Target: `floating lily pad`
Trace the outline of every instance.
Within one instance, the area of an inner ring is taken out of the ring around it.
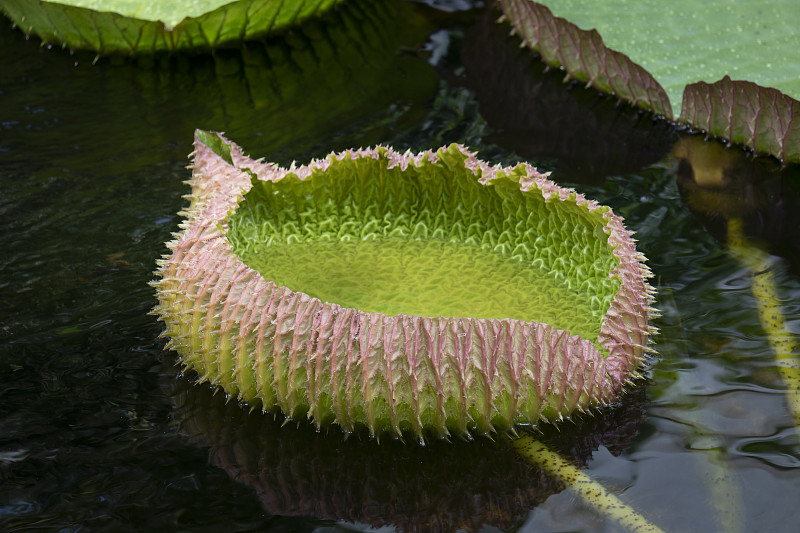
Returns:
[[[604,0],[586,8],[585,2],[570,0],[534,2],[530,0],[498,0],[505,18],[527,46],[539,53],[547,63],[564,69],[567,75],[633,104],[688,124],[790,162],[800,161],[800,136],[794,130],[792,110],[800,105],[800,64],[795,60],[800,40],[794,24],[800,11],[794,3],[777,1],[753,3],[707,2],[700,6],[689,0],[668,3],[648,0],[632,3],[621,0]],[[731,98],[734,92],[742,98]]]
[[[617,100],[596,90],[571,87],[567,90],[562,81],[563,74],[547,66],[527,50],[519,47],[519,39],[509,36],[507,28],[496,23],[496,13],[488,9],[467,33],[461,58],[464,66],[464,82],[475,94],[480,106],[480,113],[494,130],[489,138],[493,143],[512,148],[520,156],[537,161],[552,157],[558,160],[553,180],[577,183],[602,182],[608,176],[635,172],[660,160],[669,152],[676,140],[674,126],[664,121],[654,120],[652,114],[630,106],[620,106]]]
[[[322,13],[343,0],[288,0],[277,2],[266,0],[184,0],[172,2],[146,2],[131,0],[61,0],[57,2],[37,0],[2,0],[0,10],[25,32],[39,36],[43,42],[65,46],[75,50],[91,50],[101,54],[151,54],[156,52],[195,49],[210,49],[255,38]]]
[[[622,100],[670,118],[672,115],[668,98],[664,90],[652,75],[625,55],[608,47],[596,30],[584,30],[566,19],[554,16],[550,9],[545,6],[529,0],[498,0],[504,16],[501,20],[507,20],[512,28],[512,32],[520,36],[525,46],[540,54],[546,63],[564,70],[568,79],[573,78],[583,82],[589,87],[613,94]]]
[[[371,433],[439,434],[494,431],[522,423],[557,420],[569,413],[616,400],[643,360],[646,350],[652,288],[645,282],[649,273],[622,222],[611,210],[553,183],[524,163],[512,168],[491,167],[460,146],[405,156],[384,147],[339,153],[300,167],[285,169],[244,157],[240,148],[214,133],[198,132],[190,205],[183,231],[169,245],[173,252],[159,263],[156,313],[165,324],[170,347],[178,352],[184,365],[235,397],[296,417],[310,417],[318,423],[336,422],[349,431],[365,425]]]
[[[796,3],[777,0],[754,2],[733,2],[726,0],[710,0],[699,4],[693,0],[675,0],[666,4],[657,0],[604,0],[592,3],[591,8],[579,0],[541,0],[541,4],[549,6],[555,16],[564,18],[585,30],[596,29],[608,47],[622,53],[651,73],[666,90],[675,116],[679,115],[684,89],[687,85],[701,81],[714,82],[726,76],[755,83],[763,87],[771,87],[796,98],[800,95],[800,64],[797,60],[800,37],[796,25],[800,10]]]

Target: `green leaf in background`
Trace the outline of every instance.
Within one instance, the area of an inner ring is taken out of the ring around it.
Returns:
[[[794,1],[768,0],[758,2],[735,0],[673,0],[666,3],[660,0],[605,0],[588,3],[578,0],[542,0],[556,16],[565,18],[586,30],[597,29],[608,47],[625,54],[652,74],[667,91],[675,116],[680,110],[685,85],[700,81],[713,82],[726,77],[750,81],[762,86],[775,88],[795,98],[800,97],[800,62],[797,57],[800,46],[800,34],[797,30],[797,23],[800,18],[800,4]]]
[[[556,157],[560,162],[553,170],[552,179],[557,182],[601,183],[610,175],[628,174],[655,163],[669,153],[676,140],[674,126],[632,106],[620,106],[618,100],[602,92],[574,87],[566,91],[562,72],[550,68],[527,50],[519,47],[519,39],[509,36],[507,27],[496,24],[497,14],[494,10],[487,10],[465,36],[461,59],[464,66],[463,80],[466,87],[473,91],[480,106],[480,114],[494,130],[490,140],[506,147],[512,147],[519,156],[546,166],[545,158]]]
[[[117,13],[125,16],[149,21],[162,22],[169,27],[174,27],[185,18],[195,18],[205,14],[225,5],[234,3],[234,0],[174,0],[167,2],[131,0],[61,0],[57,2],[36,2],[45,4],[54,3],[84,8],[100,12],[104,11]]]
[[[654,0],[604,0],[589,4],[576,0],[546,0],[538,3],[531,0],[499,0],[503,13],[526,44],[541,54],[546,63],[563,68],[570,76],[640,107],[649,108],[670,118],[682,111],[678,120],[790,162],[800,162],[800,135],[792,124],[792,112],[800,103],[800,64],[797,60],[800,38],[795,26],[800,12],[800,3],[783,0],[756,2],[713,0],[699,4],[691,0],[677,0],[667,4]],[[664,88],[672,111],[660,109],[643,95],[656,94],[653,85]],[[641,76],[640,70],[652,77]]]
[[[549,8],[528,0],[499,0],[504,16],[512,24],[513,32],[521,37],[525,45],[539,53],[547,64],[561,68],[567,72],[567,78],[574,78],[602,91],[614,94],[623,100],[671,118],[668,96],[651,74],[622,54],[606,47],[597,31],[584,31],[565,19],[553,17]]]
[[[212,54],[165,54],[105,59],[92,66],[93,53],[52,51],[35,55],[38,66],[48,76],[37,78],[24,98],[3,95],[3,121],[25,121],[25,102],[42,100],[57,86],[59,96],[70,103],[59,111],[58,133],[44,133],[38,128],[25,128],[1,138],[14,152],[47,134],[55,146],[66,138],[76,145],[102,147],[104,158],[88,158],[81,162],[83,173],[146,172],[147,166],[185,157],[189,147],[169,140],[175,136],[191,137],[196,128],[226,132],[285,165],[300,155],[310,158],[354,145],[354,138],[365,145],[377,144],[390,135],[397,135],[422,120],[438,89],[436,71],[420,54],[396,54],[397,49],[414,50],[423,45],[432,28],[410,2],[387,0],[349,0],[336,8],[276,34],[232,48],[218,49]],[[83,118],[89,109],[101,116],[117,116],[117,120],[94,124],[88,129]],[[42,156],[41,162],[49,166],[67,165],[55,154]],[[137,150],[137,157],[124,157],[137,137],[148,147]],[[10,44],[0,39],[0,49]],[[392,24],[403,19],[405,24]]]
[[[149,2],[130,0],[63,0],[59,3],[39,0],[0,0],[0,10],[25,32],[39,36],[44,43],[61,45],[76,50],[91,50],[101,54],[147,54],[156,52],[195,49],[205,50],[262,36],[267,33],[296,23],[325,11],[343,0],[236,0],[183,0],[172,2]]]
[[[701,82],[690,85],[685,89],[681,119],[693,125],[714,134],[751,147],[758,151],[776,155],[786,162],[800,162],[800,102],[775,89],[762,87],[750,82],[731,80],[728,76],[713,84]]]

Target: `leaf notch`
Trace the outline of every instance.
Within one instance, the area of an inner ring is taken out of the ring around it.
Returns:
[[[523,45],[539,53],[548,65],[560,68],[566,71],[565,81],[574,78],[598,90],[609,93],[640,108],[659,114],[671,120],[673,116],[668,96],[663,88],[649,72],[634,62],[626,55],[608,48],[596,30],[583,30],[565,19],[555,16],[548,7],[529,0],[498,0],[503,15],[500,20],[509,22],[512,27],[512,35],[516,34],[522,39]]]
[[[3,0],[0,4],[0,13],[6,16],[26,34],[39,36],[43,43],[68,47],[72,50],[88,50],[96,52],[98,56],[150,54],[191,50],[196,51],[207,51],[223,46],[236,45],[245,40],[252,40],[320,15],[345,0],[297,0],[277,2],[260,2],[256,0],[235,0],[195,16],[187,16],[174,25],[158,20],[147,20],[111,11],[113,2],[98,3],[110,10],[99,10],[73,5],[65,1],[23,0]]]

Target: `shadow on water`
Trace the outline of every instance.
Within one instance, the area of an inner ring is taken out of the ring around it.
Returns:
[[[55,149],[65,141],[85,149],[88,142],[109,160],[121,165],[132,159],[127,151],[136,148],[147,161],[165,161],[163,151],[198,128],[225,132],[256,152],[269,154],[273,160],[288,164],[295,156],[319,156],[351,145],[353,135],[373,145],[394,131],[416,123],[436,90],[436,74],[426,62],[411,52],[423,44],[432,26],[404,3],[387,0],[372,2],[357,0],[298,27],[234,49],[218,49],[212,54],[195,55],[185,54],[146,56],[138,58],[101,58],[95,65],[93,54],[36,51],[36,42],[23,43],[20,34],[6,32],[7,45],[28,50],[34,65],[16,65],[20,72],[8,72],[11,98],[25,104],[9,101],[4,119],[18,134],[5,140],[12,155],[16,146],[32,144],[26,134],[48,131],[59,136]],[[181,142],[178,153],[184,158],[188,142]],[[86,128],[86,119],[106,117]],[[399,17],[409,22],[401,26],[390,23]],[[78,160],[75,154],[69,154],[71,166]],[[20,131],[25,121],[31,125]]]

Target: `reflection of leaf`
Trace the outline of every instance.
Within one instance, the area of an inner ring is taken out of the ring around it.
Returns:
[[[733,81],[727,76],[714,84],[699,82],[688,86],[685,91],[681,119],[711,133],[751,147],[758,151],[777,155],[786,162],[800,162],[800,102],[775,89],[761,87],[753,83],[744,81]]]
[[[259,0],[206,0],[199,2],[158,2],[63,0],[57,2],[34,0],[2,0],[0,9],[27,33],[35,33],[46,43],[60,44],[75,49],[93,50],[100,54],[131,53],[149,53],[190,49],[208,49],[257,37],[316,15],[342,0],[295,0],[278,2]]]
[[[173,378],[174,364],[164,369],[164,385],[175,401],[175,413],[182,431],[210,447],[209,459],[237,481],[253,489],[267,512],[285,516],[314,516],[325,519],[367,523],[374,527],[394,526],[398,531],[478,531],[487,526],[509,530],[533,507],[564,487],[560,481],[518,455],[506,439],[434,440],[423,446],[391,439],[376,441],[356,432],[345,439],[335,426],[322,434],[312,424],[245,409],[205,386]],[[645,391],[641,387],[628,394],[612,409],[597,410],[593,416],[578,415],[560,426],[539,426],[546,434],[541,440],[567,460],[583,467],[601,445],[616,454],[628,448],[644,418]]]
[[[390,439],[378,442],[357,434],[345,439],[335,428],[322,434],[312,425],[243,409],[235,402],[229,402],[209,388],[182,380],[172,380],[170,386],[176,386],[175,401],[182,431],[210,446],[210,460],[238,482],[253,489],[267,512],[284,516],[307,516],[369,524],[374,527],[396,526],[399,531],[452,531],[462,528],[475,532],[485,524],[508,530],[530,509],[562,489],[559,482],[517,455],[504,439],[433,441],[424,446]],[[592,450],[583,450],[587,458]]]
[[[623,54],[607,48],[597,31],[585,31],[564,19],[553,16],[549,8],[527,0],[498,0],[506,17],[527,46],[540,53],[546,63],[565,69],[568,76],[584,82],[589,86],[617,95],[621,99],[671,118],[671,112],[668,99],[662,88],[650,74]]]
[[[683,201],[700,221],[708,233],[722,243],[727,243],[728,219],[740,219],[743,228],[742,238],[763,247],[767,252],[783,257],[790,271],[798,273],[800,254],[800,164],[781,167],[778,162],[765,158],[752,158],[740,150],[731,149],[721,142],[707,140],[702,134],[684,136],[674,147],[672,154],[676,161],[676,181]]]
[[[75,53],[82,66],[77,68],[60,53],[34,54],[43,74],[27,93],[5,95],[6,120],[22,120],[31,97],[45,98],[56,84],[61,95],[72,104],[61,111],[60,121],[48,127],[55,138],[68,138],[77,145],[101,145],[106,158],[86,157],[83,170],[108,162],[110,173],[123,171],[119,165],[164,164],[163,146],[175,147],[174,138],[190,137],[196,128],[226,132],[287,166],[297,156],[312,157],[359,143],[376,144],[392,132],[406,130],[424,115],[426,104],[436,95],[437,81],[434,69],[419,55],[395,53],[401,46],[422,44],[429,28],[417,17],[417,26],[392,24],[393,19],[411,20],[415,15],[408,4],[385,0],[352,0],[300,25],[239,48],[216,50],[214,54],[179,54],[120,60],[105,60],[90,66],[91,54]],[[13,147],[29,145],[41,132],[24,129],[4,140]],[[88,108],[102,115],[119,117],[117,121],[97,122],[89,132],[83,119]],[[141,149],[136,157],[123,157],[134,138],[146,139],[148,149]],[[54,153],[41,160],[57,166],[61,154]],[[178,143],[175,157],[183,157],[188,148]],[[73,155],[70,164],[73,169],[79,164]]]
[[[487,10],[466,36],[462,57],[464,68],[464,82],[475,94],[480,104],[480,113],[495,130],[491,139],[505,147],[511,147],[522,157],[535,159],[539,166],[541,158],[556,158],[554,180],[585,183],[603,179],[607,176],[634,172],[661,159],[675,142],[674,126],[663,121],[654,121],[650,114],[631,106],[620,106],[617,100],[597,91],[574,86],[566,90],[562,82],[563,74],[553,70],[545,71],[546,66],[527,50],[519,48],[520,39],[508,36],[507,28],[495,23],[496,13]]]

